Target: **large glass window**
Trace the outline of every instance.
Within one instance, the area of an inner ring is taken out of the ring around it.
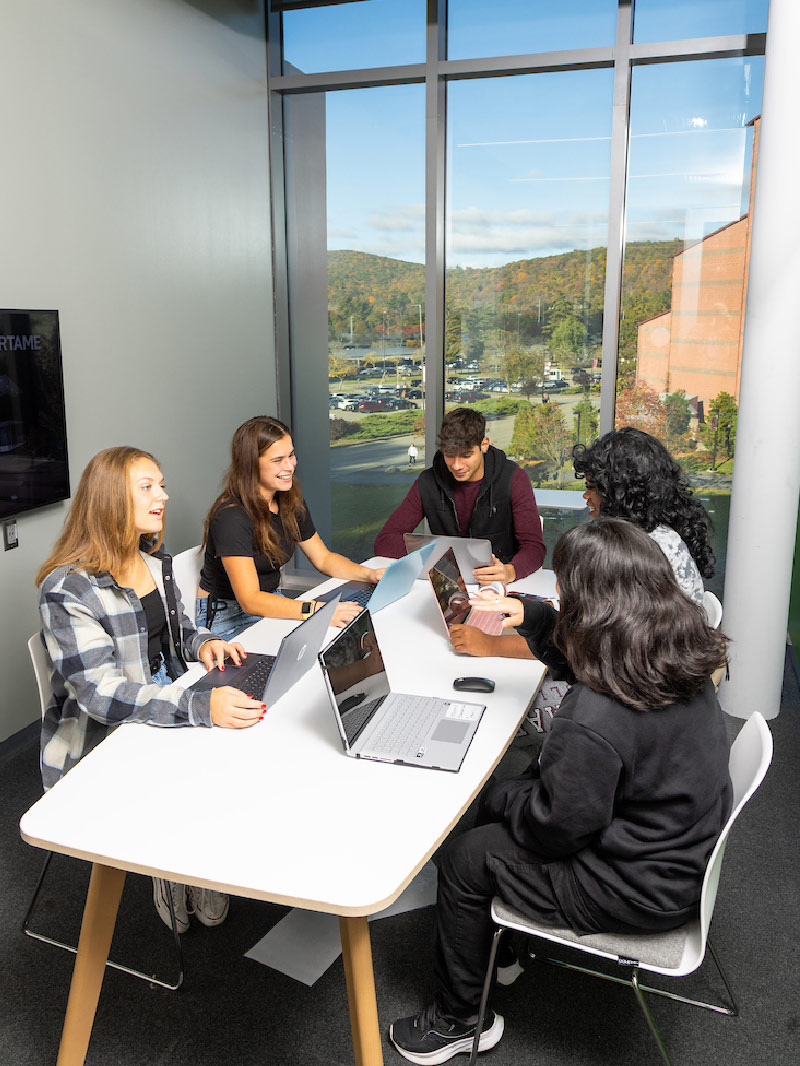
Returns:
[[[617,5],[616,0],[564,0],[557,5],[526,0],[495,0],[490,5],[484,0],[448,0],[448,59],[524,54],[592,47],[608,46],[614,43]]]
[[[279,344],[308,496],[317,525],[333,547],[356,558],[370,555],[375,533],[427,460],[423,442],[439,422],[439,385],[447,408],[464,403],[486,411],[492,440],[526,468],[543,512],[548,545],[566,525],[586,517],[570,462],[572,445],[592,442],[602,425],[637,424],[661,437],[700,491],[717,525],[717,592],[722,587],[751,223],[751,180],[756,164],[763,57],[725,57],[719,40],[693,45],[715,58],[688,60],[647,53],[647,43],[765,32],[769,0],[565,0],[556,7],[532,0],[451,0],[445,5],[418,0],[362,0],[294,10],[283,15],[284,73],[306,72],[305,85],[271,80],[284,99],[286,275],[278,256]],[[559,70],[508,75],[490,59],[560,51]],[[346,88],[323,72],[385,68],[386,86]],[[609,48],[633,9],[635,56],[589,55],[583,49]],[[426,53],[426,21],[445,8],[445,61]],[[614,332],[602,318],[611,306],[620,326],[618,351],[602,351]],[[437,336],[426,335],[425,294],[436,306]],[[617,361],[616,394],[599,386]],[[631,73],[630,115],[622,106]],[[435,218],[426,191],[445,212]],[[617,235],[624,208],[624,243]],[[444,271],[438,258],[444,232]]]
[[[424,402],[425,390],[424,333],[424,86],[412,85],[328,93],[326,113],[329,412],[331,455],[331,542],[334,549],[359,560],[371,555],[374,538],[390,512],[399,504],[424,463]],[[420,453],[413,464],[408,450],[414,446]]]
[[[766,32],[769,0],[636,0],[634,11],[634,41],[638,43],[735,34]]]
[[[446,312],[445,335],[446,408],[467,405],[481,409],[490,421],[490,438],[525,469],[539,491],[579,487],[573,483],[571,452],[574,443],[590,441],[597,435],[610,166],[612,71],[594,70],[456,82],[449,87]],[[544,511],[547,540],[551,515]]]
[[[287,11],[283,16],[283,51],[285,72],[290,73],[294,69],[305,73],[356,69],[423,62],[425,56],[426,0],[360,0],[356,2]]]
[[[763,59],[744,58],[639,67],[633,70],[626,235],[616,412],[616,425],[635,425],[657,435],[673,453],[704,500],[715,521],[718,568],[714,591],[720,593],[722,584],[736,428],[751,218],[751,174],[759,120]]]

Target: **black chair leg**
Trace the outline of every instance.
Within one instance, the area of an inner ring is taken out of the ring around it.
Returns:
[[[171,928],[175,951],[177,978],[173,982],[166,981],[136,969],[116,962],[110,959],[106,960],[106,966],[168,990],[178,990],[184,981],[184,967],[180,935],[177,930],[173,902],[170,894],[168,899],[171,921]],[[77,947],[37,932],[30,928],[30,921],[54,853],[49,851],[46,856],[35,888],[21,925],[22,932],[31,938],[69,952],[73,954],[77,954]]]
[[[469,1066],[474,1066],[477,1058],[481,1033],[494,971],[494,966],[499,942],[503,932],[503,927],[497,927],[493,936],[488,963],[481,999],[477,1023],[469,1062]]]

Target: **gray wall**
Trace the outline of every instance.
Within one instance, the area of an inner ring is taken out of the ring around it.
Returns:
[[[148,448],[161,460],[169,494],[166,543],[174,553],[199,541],[205,511],[216,493],[234,427],[250,415],[274,410],[276,393],[272,318],[265,54],[260,3],[206,4],[215,17],[177,0],[3,0],[3,61],[0,65],[0,308],[58,308],[62,335],[71,479],[74,487],[87,460],[102,447],[125,443]],[[33,577],[59,533],[67,507],[65,503],[19,517],[20,548],[0,554],[0,676],[0,742],[39,717],[38,703],[25,643],[39,623]]]

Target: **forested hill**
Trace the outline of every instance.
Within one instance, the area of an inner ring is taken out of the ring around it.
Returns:
[[[604,291],[605,247],[586,251],[577,250],[553,256],[520,260],[493,268],[455,268],[447,271],[447,305],[449,310],[465,311],[504,307],[511,313],[541,315],[552,305],[562,303],[582,306],[591,315],[601,313]],[[339,320],[339,328],[345,329],[352,314],[355,329],[374,328],[381,324],[383,314],[410,316],[410,304],[424,304],[424,273],[422,264],[393,259],[356,251],[343,250],[328,252],[329,305],[333,318]],[[626,296],[651,294],[659,305],[668,306],[673,255],[681,249],[682,241],[676,239],[662,242],[639,242],[626,245],[623,291]]]

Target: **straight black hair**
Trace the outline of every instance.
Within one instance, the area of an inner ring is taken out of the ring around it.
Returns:
[[[693,698],[709,680],[711,673],[725,662],[727,638],[709,627],[703,609],[684,595],[662,550],[641,528],[626,520],[602,517],[567,531],[556,544],[552,562],[560,588],[560,612],[552,638],[571,666],[577,679],[595,690],[639,711],[653,710]]]

